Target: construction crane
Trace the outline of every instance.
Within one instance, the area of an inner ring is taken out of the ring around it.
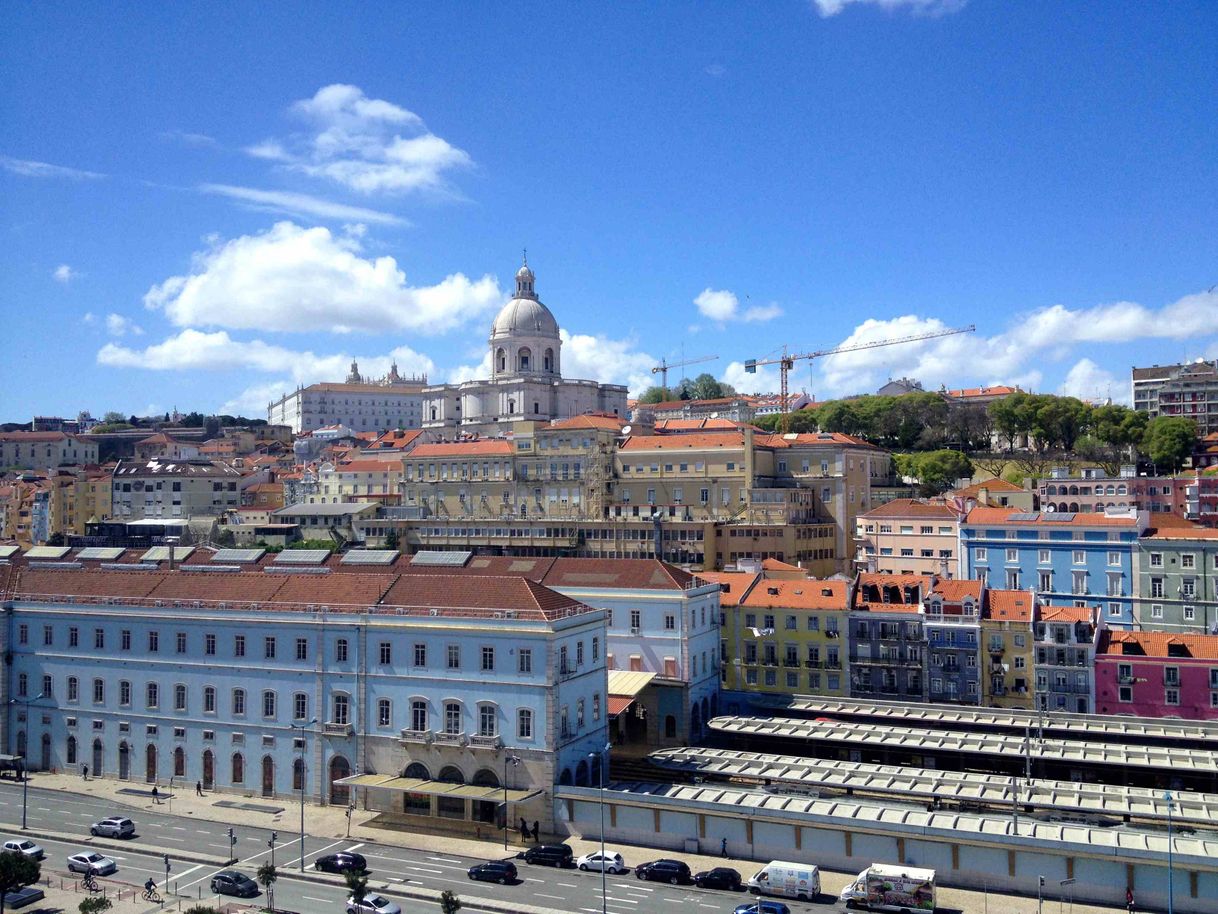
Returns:
[[[667,383],[668,371],[671,368],[676,368],[716,360],[720,357],[716,355],[712,355],[686,359],[671,363],[665,359],[661,358],[661,363],[651,369],[652,373],[661,375],[661,385],[667,399],[668,394],[668,387]]]
[[[785,345],[781,356],[758,360],[747,360],[744,364],[744,368],[747,373],[755,373],[758,367],[776,364],[780,367],[780,394],[781,424],[783,435],[789,431],[790,421],[788,406],[789,402],[788,373],[793,367],[796,360],[809,360],[841,353],[870,349],[933,339],[975,331],[975,324],[964,327],[948,329],[896,338],[855,344],[798,354],[787,352]]]

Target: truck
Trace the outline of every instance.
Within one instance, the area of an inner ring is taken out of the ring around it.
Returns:
[[[820,892],[820,879],[818,867],[812,864],[780,861],[771,861],[749,879],[746,887],[752,894],[763,894],[805,900],[814,900]]]
[[[867,910],[900,914],[911,914],[918,911],[933,911],[935,907],[935,870],[929,869],[876,863],[859,873],[857,877],[843,889],[839,898],[848,907],[855,907]]]

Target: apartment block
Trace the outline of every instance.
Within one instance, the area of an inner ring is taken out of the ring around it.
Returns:
[[[957,574],[959,566],[958,554],[960,514],[943,500],[896,499],[860,515],[856,523],[858,548],[855,563],[858,570],[894,574],[939,574],[949,577]]]
[[[1218,634],[1218,529],[1194,527],[1162,527],[1148,530],[1135,549],[1136,592],[1134,616],[1137,627],[1143,630],[1211,635]]]
[[[848,652],[851,697],[925,702],[927,693],[926,674],[926,645],[923,624],[922,603],[932,584],[929,577],[914,575],[886,575],[875,573],[861,573],[857,578],[849,615]]]
[[[1218,720],[1218,636],[1141,631],[1135,632],[1105,631],[1100,638],[1095,659],[1096,713],[1157,718],[1178,718],[1194,720]]]
[[[1032,625],[1036,604],[1034,592],[1029,591],[987,590],[980,626],[985,667],[982,679],[982,702],[985,706],[1006,708],[1029,709],[1034,706],[1033,682],[1035,654]]]
[[[1198,360],[1190,363],[1132,369],[1131,378],[1134,409],[1148,413],[1151,417],[1168,416],[1192,419],[1196,422],[1199,436],[1204,436],[1218,431],[1218,361]]]
[[[143,461],[121,461],[115,466],[111,479],[111,508],[114,519],[126,521],[145,519],[219,516],[239,506],[241,473],[229,465],[216,461],[200,460],[162,462],[158,460]]]
[[[1082,713],[1095,713],[1095,663],[1097,644],[1102,628],[1100,609],[1094,607],[1080,606],[1038,606],[1034,608],[1035,664],[1035,695],[1037,708]]]

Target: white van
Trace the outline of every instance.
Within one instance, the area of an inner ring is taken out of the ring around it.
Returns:
[[[858,874],[855,880],[846,886],[840,894],[840,899],[848,908],[857,907],[873,911],[896,912],[900,914],[909,914],[916,911],[933,911],[935,907],[935,882],[936,874],[934,870],[887,864],[875,864]]]
[[[754,894],[762,894],[813,901],[820,892],[819,868],[813,864],[780,861],[771,861],[748,880],[747,889]]]

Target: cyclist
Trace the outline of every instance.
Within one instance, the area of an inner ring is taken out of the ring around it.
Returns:
[[[144,885],[145,893],[144,897],[150,899],[156,894],[156,883],[150,876]]]
[[[95,890],[97,887],[96,877],[97,869],[91,866],[84,875],[82,881],[83,886],[91,890]]]

